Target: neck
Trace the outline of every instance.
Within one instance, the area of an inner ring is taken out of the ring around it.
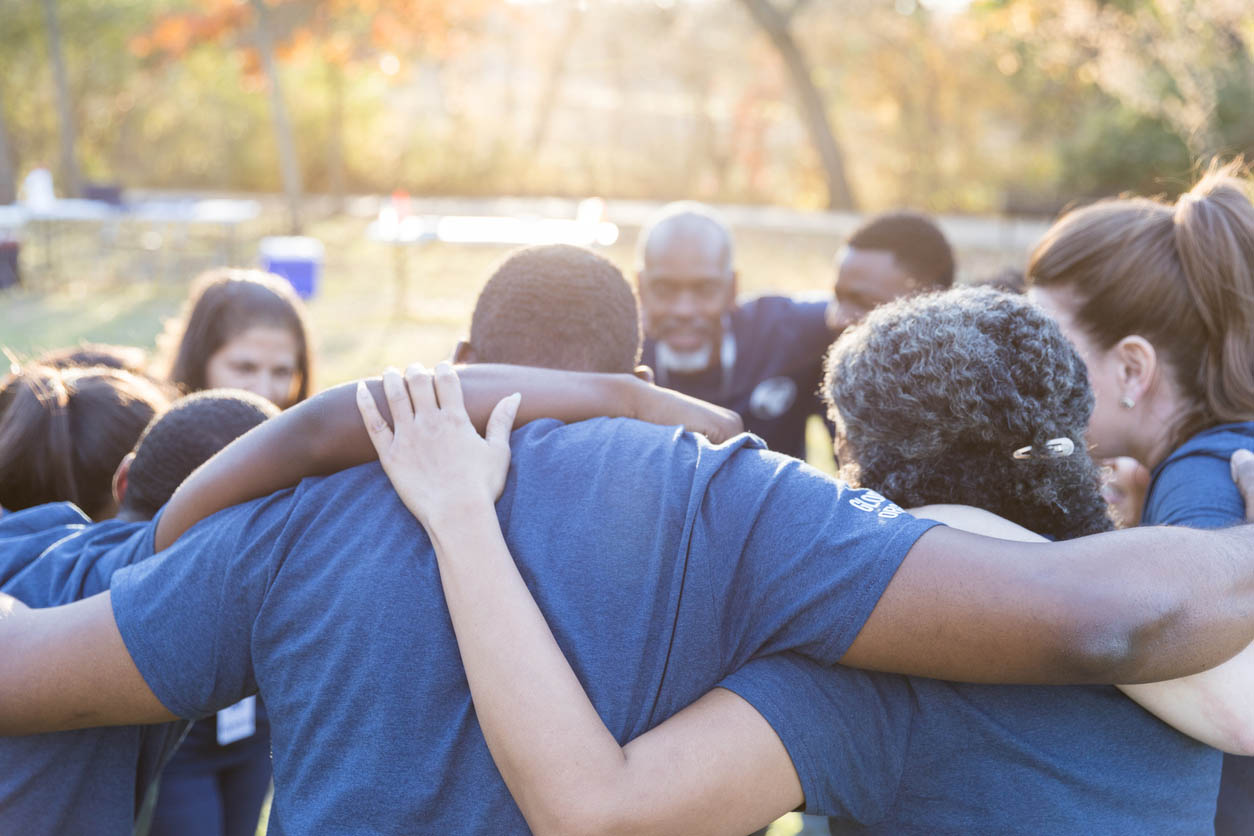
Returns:
[[[1175,428],[1179,426],[1186,412],[1185,405],[1175,392],[1164,387],[1151,395],[1143,414],[1135,417],[1140,431],[1131,446],[1131,454],[1147,468],[1151,470],[1163,461],[1174,449]]]
[[[126,522],[145,522],[150,521],[151,517],[129,508],[121,508],[115,516],[115,519]]]

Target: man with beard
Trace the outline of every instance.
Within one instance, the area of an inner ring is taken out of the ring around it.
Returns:
[[[747,429],[763,438],[771,449],[804,459],[806,417],[824,414],[817,396],[822,358],[830,342],[874,307],[903,295],[949,287],[954,271],[951,248],[934,222],[918,213],[898,212],[876,216],[857,229],[838,257],[834,297],[807,300],[769,294],[736,303],[737,281],[730,230],[709,207],[693,202],[678,202],[666,206],[641,232],[637,248],[637,280],[646,334],[642,361],[653,368],[659,384],[739,412]]]

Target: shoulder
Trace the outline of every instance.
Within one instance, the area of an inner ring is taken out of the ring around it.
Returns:
[[[1169,524],[1211,528],[1235,524],[1244,521],[1244,504],[1231,478],[1228,459],[1237,448],[1254,449],[1254,422],[1224,425],[1206,430],[1190,439],[1169,455],[1154,471],[1142,519],[1143,524]]]
[[[33,533],[60,526],[73,525],[89,525],[92,521],[74,504],[67,502],[58,502],[40,505],[16,511],[7,512],[0,515],[0,537],[18,536]]]
[[[823,321],[828,302],[827,298],[801,296],[797,297],[774,295],[763,295],[740,300],[733,315],[749,321],[765,321],[787,323],[796,323],[816,321]]]

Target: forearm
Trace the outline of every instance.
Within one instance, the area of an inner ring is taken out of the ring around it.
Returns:
[[[560,832],[571,829],[565,815],[578,820],[584,805],[593,804],[602,789],[614,786],[626,763],[623,751],[596,713],[524,583],[502,537],[497,519],[489,506],[430,527],[447,602],[480,725],[501,774],[532,829],[538,832]]]
[[[155,532],[154,550],[164,549],[195,523],[222,509],[296,485],[301,479],[331,473],[374,460],[377,455],[359,418],[354,381],[327,390],[273,418],[231,443],[184,481],[168,503]],[[523,393],[517,420],[519,424],[546,417],[571,422],[602,416],[632,417],[654,422],[681,424],[720,440],[740,431],[739,419],[734,413],[651,385],[631,375],[570,372],[531,367],[481,364],[460,367],[466,410],[477,429],[483,430],[492,409],[501,399],[517,391]],[[382,415],[391,424],[391,417],[378,378],[366,382]]]
[[[7,596],[0,596],[0,723],[0,735],[17,735],[104,725],[162,722],[174,718],[149,690],[126,649],[112,615],[110,594],[106,592],[68,605],[30,610]]]
[[[844,659],[849,665],[955,680],[1012,683],[1143,682],[1179,678],[1214,666],[1245,648],[1254,638],[1254,538],[1246,528],[1211,531],[1147,527],[1048,544],[1010,543],[936,527],[916,542]]]
[[[1187,735],[1223,751],[1240,755],[1254,755],[1254,680],[1254,645],[1250,645],[1236,656],[1215,668],[1187,677],[1163,682],[1119,686],[1126,694],[1160,719]]]
[[[786,750],[772,728],[753,707],[731,692],[715,690],[656,728],[620,748],[588,698],[521,577],[503,540],[494,514],[478,509],[451,517],[448,524],[430,526],[446,598],[480,726],[500,772],[533,831],[546,834],[741,834],[762,826],[803,802],[800,783]]]

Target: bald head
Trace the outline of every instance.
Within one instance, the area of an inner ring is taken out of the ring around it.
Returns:
[[[722,316],[733,308],[735,296],[735,278],[732,241],[728,228],[714,212],[702,204],[685,202],[667,205],[642,231],[637,246],[637,277],[646,333],[666,346],[672,356],[686,357],[690,368],[707,362],[714,343],[720,337]]]
[[[669,204],[661,209],[642,230],[637,243],[637,270],[643,272],[664,262],[681,261],[700,264],[711,272],[718,272],[730,275],[733,268],[733,250],[730,232],[722,220],[708,207],[699,203],[685,201]]]

